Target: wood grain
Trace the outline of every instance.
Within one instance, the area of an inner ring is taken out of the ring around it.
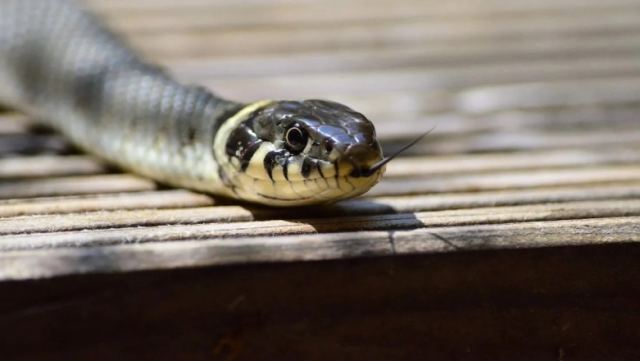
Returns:
[[[478,224],[509,223],[539,221],[544,220],[601,218],[627,216],[640,216],[640,200],[608,201],[519,206],[392,214],[331,218],[254,221],[245,222],[254,218],[251,212],[238,207],[222,207],[174,210],[127,211],[78,215],[48,216],[6,219],[0,220],[0,235],[17,234],[13,236],[4,236],[0,242],[0,250],[70,247],[131,243],[143,243],[153,241],[167,241],[183,239],[229,238],[257,236],[324,233],[333,232],[410,229],[415,228]],[[26,220],[34,222],[29,225]]]
[[[147,192],[143,191],[139,192],[134,191],[125,193],[103,193],[99,189],[97,194],[74,196],[37,197],[29,198],[0,200],[0,217],[8,217],[24,215],[69,213],[86,212],[101,210],[146,209],[208,206],[215,203],[211,197],[184,190],[151,191]]]
[[[92,157],[74,155],[62,157],[54,155],[36,155],[34,156],[22,156],[0,159],[0,180],[7,179],[12,179],[71,175],[92,174],[98,174],[107,172],[107,167]]]
[[[65,177],[52,177],[44,179],[36,179],[19,181],[12,181],[0,182],[0,199],[24,198],[48,196],[66,194],[108,193],[115,192],[150,190],[155,189],[156,185],[150,180],[141,178],[137,176],[125,174],[114,174],[110,175],[73,176]]]
[[[54,131],[37,126],[37,120],[15,111],[0,111],[0,317],[2,360],[328,360],[415,360],[417,355],[436,360],[635,360],[640,354],[637,341],[640,229],[640,0],[528,0],[374,0],[368,1],[268,0],[86,0],[127,42],[182,81],[204,85],[223,96],[246,102],[264,98],[329,98],[346,103],[372,119],[387,155],[434,126],[431,135],[390,163],[383,181],[362,197],[329,205],[290,209],[262,207],[161,185],[115,168],[79,151]]]
[[[238,238],[232,241],[218,238],[175,242],[159,242],[101,247],[68,247],[45,251],[35,250],[5,251],[0,256],[5,265],[0,274],[3,279],[30,279],[77,273],[126,271],[162,268],[175,268],[225,264],[263,262],[303,261],[399,254],[445,253],[472,250],[506,249],[629,243],[640,241],[639,217],[603,218],[506,224],[424,228],[415,230],[388,230],[353,233],[343,232],[327,234],[287,235],[272,237]]]
[[[34,120],[14,112],[0,116],[0,249],[51,253],[57,248],[115,247],[132,243],[187,243],[194,239],[222,240],[279,238],[297,234],[317,241],[340,233],[358,240],[361,234],[428,229],[448,227],[452,229],[499,224],[544,224],[563,221],[636,220],[640,178],[637,117],[640,107],[637,85],[640,74],[635,50],[640,41],[636,0],[616,0],[605,4],[594,0],[532,3],[495,0],[478,5],[468,0],[435,6],[430,2],[407,0],[389,5],[386,0],[375,0],[365,7],[355,2],[342,3],[340,12],[317,1],[293,2],[289,1],[236,3],[189,0],[178,6],[165,2],[106,2],[95,0],[88,1],[135,46],[167,67],[181,80],[207,85],[229,97],[245,100],[266,97],[330,97],[347,102],[374,119],[386,152],[392,152],[418,132],[437,126],[429,138],[389,165],[385,179],[365,197],[331,206],[284,210],[252,206],[182,190],[162,189],[162,185],[122,172],[76,151],[55,133],[34,127]]]
[[[197,57],[220,54],[224,48],[225,54],[246,54],[288,52],[302,52],[312,50],[337,50],[378,46],[389,47],[409,46],[423,42],[435,43],[449,41],[461,44],[477,41],[497,41],[513,39],[520,37],[563,36],[588,35],[594,32],[637,31],[638,16],[627,8],[615,9],[607,12],[612,18],[605,18],[600,11],[581,13],[556,11],[552,17],[544,13],[532,13],[526,17],[505,17],[498,21],[491,17],[461,17],[457,18],[435,17],[412,18],[400,21],[360,23],[356,22],[346,22],[314,26],[307,26],[303,23],[297,26],[283,26],[275,20],[266,25],[255,27],[237,27],[222,31],[215,27],[200,29],[177,29],[165,28],[149,33],[140,33],[132,32],[130,38],[133,43],[148,53],[168,57],[177,54]],[[212,45],[207,47],[198,45],[207,42]],[[162,45],[163,40],[171,41],[169,45]]]

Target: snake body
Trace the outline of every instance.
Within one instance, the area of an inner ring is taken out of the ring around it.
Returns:
[[[0,103],[19,109],[61,132],[79,147],[121,167],[167,184],[274,206],[300,205],[329,202],[362,194],[378,182],[384,170],[380,146],[376,140],[374,127],[363,115],[341,104],[323,100],[287,101],[259,101],[247,104],[226,100],[201,87],[181,84],[164,71],[144,60],[101,22],[99,18],[71,0],[2,0],[0,4]]]

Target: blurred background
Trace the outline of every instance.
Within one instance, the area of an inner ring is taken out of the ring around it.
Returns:
[[[318,0],[217,0],[138,0],[87,0],[88,4],[106,16],[108,21],[151,60],[161,63],[183,81],[205,85],[224,97],[248,101],[266,98],[327,98],[343,102],[364,113],[374,121],[389,151],[395,143],[436,126],[436,130],[429,139],[413,149],[413,153],[447,153],[588,147],[636,143],[640,138],[638,114],[640,94],[640,0],[543,0],[534,2],[523,0],[459,0],[455,1],[415,0],[322,1]]]

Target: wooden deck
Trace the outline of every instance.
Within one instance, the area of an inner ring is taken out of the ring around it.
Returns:
[[[226,97],[245,101],[266,98],[329,98],[349,104],[374,120],[386,151],[393,151],[420,132],[436,127],[433,134],[390,165],[383,181],[363,197],[331,206],[289,210],[251,206],[179,189],[170,189],[134,175],[123,173],[73,149],[64,139],[34,125],[33,120],[14,112],[0,113],[0,330],[0,359],[29,359],[314,360],[432,359],[630,360],[640,358],[638,325],[640,319],[640,0],[491,1],[377,0],[366,1],[222,0],[87,0],[149,58],[161,63],[185,82],[205,84]]]

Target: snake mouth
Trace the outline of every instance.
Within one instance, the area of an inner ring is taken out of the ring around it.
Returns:
[[[376,173],[384,171],[384,167],[393,157],[382,158],[380,154],[372,153],[377,155],[364,160],[357,161],[353,159],[346,161],[351,169],[348,173],[350,177],[355,178],[365,178],[374,176]]]
[[[274,173],[273,178],[253,172],[238,172],[233,181],[235,192],[254,201],[279,206],[298,206],[319,203],[328,203],[362,194],[366,192],[380,180],[384,169],[380,166],[367,177],[362,176],[354,177],[353,174],[359,174],[351,161],[342,160],[337,162],[326,162],[322,172],[315,170],[306,178],[301,176],[296,172],[291,172],[288,178],[280,177],[280,168],[275,168],[279,171]],[[300,163],[296,165],[290,164],[289,171],[295,170],[301,167]],[[294,179],[293,174],[298,174]]]
[[[379,181],[382,173],[377,173],[370,177],[352,178],[346,171],[343,175],[336,175],[331,177],[292,181],[280,181],[274,182],[264,179],[252,178],[246,174],[239,178],[236,191],[256,202],[279,206],[301,206],[313,204],[329,203],[363,194]]]
[[[360,167],[354,166],[352,170],[349,175],[354,178],[365,177],[371,177],[379,171],[384,170],[384,166],[392,159],[388,157],[389,158],[384,158],[370,166],[366,167]]]

